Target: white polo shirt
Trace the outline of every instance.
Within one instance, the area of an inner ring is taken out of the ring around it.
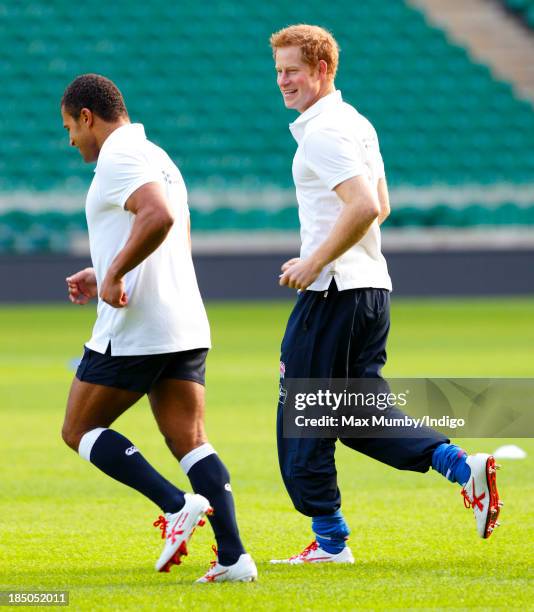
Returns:
[[[340,90],[323,97],[299,116],[289,127],[298,145],[293,162],[292,171],[295,184],[301,230],[301,258],[305,258],[312,254],[330,233],[345,205],[333,190],[337,185],[350,178],[363,175],[368,179],[373,190],[377,192],[378,180],[385,175],[376,132],[370,122],[342,99]],[[381,237],[378,223],[376,219],[365,236],[336,260],[327,265],[313,284],[307,289],[319,291],[327,290],[333,277],[339,290],[370,287],[392,290],[386,262],[381,252]]]
[[[136,216],[123,207],[129,196],[145,183],[158,182],[163,188],[175,218],[173,226],[162,244],[140,264],[125,275],[125,287],[129,302],[125,308],[113,308],[99,298],[96,321],[91,339],[86,343],[86,347],[103,354],[111,343],[111,355],[142,355],[174,352],[211,347],[209,325],[198,287],[191,257],[189,238],[189,214],[186,188],[179,170],[163,150],[147,140],[142,124],[127,124],[113,131],[102,146],[91,185],[86,200],[86,214],[88,226],[91,256],[99,288],[115,256],[125,246]]]

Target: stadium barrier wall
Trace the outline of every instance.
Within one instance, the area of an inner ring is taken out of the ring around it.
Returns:
[[[401,296],[493,296],[534,294],[534,248],[521,250],[437,251],[398,252],[392,251],[386,254],[395,294]],[[194,257],[200,287],[205,300],[286,300],[292,298],[293,292],[277,285],[280,265],[295,253],[271,254],[199,254]],[[0,256],[0,303],[41,303],[66,301],[65,277],[91,264],[87,257],[48,255]]]

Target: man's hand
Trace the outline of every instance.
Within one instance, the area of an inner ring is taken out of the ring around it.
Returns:
[[[105,302],[115,308],[122,308],[128,305],[128,298],[125,292],[125,285],[123,277],[118,277],[110,270],[106,275],[102,284],[99,296]]]
[[[89,300],[97,296],[97,286],[95,273],[93,268],[86,268],[66,278],[68,290],[69,298],[72,303],[80,305],[88,304]]]
[[[311,257],[303,260],[299,258],[293,258],[284,263],[281,268],[282,273],[279,282],[280,285],[301,290],[307,289],[318,277],[324,265],[319,264],[315,259]]]

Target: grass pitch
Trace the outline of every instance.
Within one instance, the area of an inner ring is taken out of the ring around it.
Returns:
[[[213,540],[209,525],[196,532],[184,563],[169,574],[157,574],[152,567],[162,548],[158,530],[150,528],[159,511],[138,494],[108,478],[63,445],[59,434],[68,387],[73,374],[68,363],[80,354],[94,319],[94,308],[73,306],[0,308],[0,590],[69,590],[72,610],[335,610],[378,609],[531,609],[534,595],[528,567],[532,560],[534,489],[532,481],[533,440],[513,440],[529,452],[527,461],[504,461],[498,486],[506,504],[501,515],[503,525],[488,542],[477,538],[472,513],[464,509],[458,488],[431,471],[426,475],[398,472],[340,446],[337,457],[344,512],[352,530],[350,543],[356,559],[355,566],[270,566],[267,560],[297,553],[312,539],[308,520],[292,509],[278,472],[274,431],[280,338],[291,304],[209,304],[214,344],[208,363],[208,434],[231,471],[243,539],[258,564],[260,575],[257,584],[193,585],[193,581],[207,570]],[[534,300],[408,301],[394,299],[387,374],[391,376],[534,376]],[[117,421],[116,428],[130,438],[165,476],[187,489],[189,484],[165,447],[144,400]],[[503,440],[466,440],[461,442],[470,451],[493,451]]]

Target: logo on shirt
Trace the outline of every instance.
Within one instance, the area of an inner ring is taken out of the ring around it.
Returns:
[[[161,171],[163,175],[163,179],[166,184],[175,184],[179,183],[179,178],[178,174],[174,171],[174,173],[171,169],[170,171],[161,169]]]
[[[229,492],[232,492],[232,489],[230,483],[227,483],[224,485],[224,489]]]
[[[139,449],[135,446],[131,446],[125,450],[125,454],[128,456],[130,456],[137,452],[139,452]]]

